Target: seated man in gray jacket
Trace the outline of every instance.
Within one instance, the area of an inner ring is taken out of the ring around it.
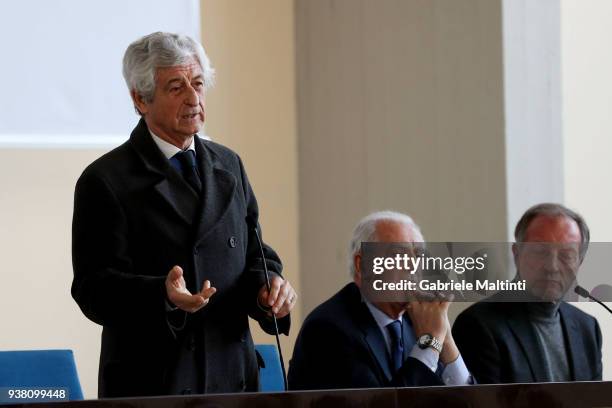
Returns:
[[[505,302],[509,293],[499,293],[484,301],[474,304],[458,316],[453,327],[453,334],[469,368],[478,383],[497,383],[587,381],[602,379],[601,331],[596,319],[560,299],[571,288],[578,269],[584,258],[589,242],[589,230],[583,218],[575,212],[559,204],[539,204],[529,209],[519,221],[515,229],[514,259],[519,279],[525,279],[529,298],[524,302]]]

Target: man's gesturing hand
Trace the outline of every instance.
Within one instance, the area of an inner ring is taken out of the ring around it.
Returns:
[[[260,290],[258,296],[258,301],[260,305],[271,308],[271,312],[276,315],[277,318],[281,318],[288,315],[295,305],[297,299],[297,295],[288,280],[286,280],[278,276],[272,276],[270,280],[270,285],[271,289],[269,294],[265,284]]]
[[[187,290],[182,268],[178,266],[174,266],[170,271],[167,276],[165,283],[168,300],[174,305],[180,309],[187,312],[192,313],[196,312],[207,304],[211,296],[216,292],[216,288],[212,287],[210,281],[206,280],[201,291],[195,294],[192,294]]]

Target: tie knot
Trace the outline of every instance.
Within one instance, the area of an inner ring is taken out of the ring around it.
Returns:
[[[181,164],[184,168],[191,168],[196,166],[195,153],[193,150],[189,149],[189,150],[179,152],[172,157],[174,157],[178,159]]]
[[[399,341],[401,338],[402,325],[400,321],[396,320],[395,320],[386,326],[390,334],[392,340],[397,341]]]
[[[186,151],[181,151],[173,156],[170,161],[173,167],[182,173],[183,177],[188,184],[199,194],[202,188],[202,183],[198,174],[195,157],[195,152],[191,149]]]

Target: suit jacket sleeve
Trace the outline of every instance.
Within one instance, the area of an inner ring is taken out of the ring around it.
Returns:
[[[381,387],[380,382],[372,368],[370,358],[368,354],[354,346],[354,339],[329,322],[313,321],[303,325],[296,344],[288,375],[289,389],[294,390],[325,389],[360,388],[366,388]]]
[[[128,228],[126,216],[112,188],[102,176],[86,170],[76,184],[72,231],[72,247],[74,276],[71,291],[72,295],[86,316],[96,323],[107,326],[166,324],[164,303],[165,297],[165,276],[148,276],[135,270],[128,253]]]
[[[247,250],[246,270],[243,276],[243,284],[246,290],[249,301],[249,307],[248,312],[251,317],[258,321],[263,330],[269,334],[274,334],[274,323],[271,317],[257,305],[257,296],[260,289],[266,284],[264,266],[263,261],[255,232],[251,225],[249,228]],[[240,170],[240,178],[247,208],[247,215],[257,225],[270,278],[275,275],[281,276],[283,265],[277,253],[269,246],[264,242],[258,220],[259,214],[257,201],[246,174],[242,161],[238,158]],[[289,315],[277,321],[279,332],[285,334],[289,334],[290,322],[290,317]]]
[[[293,390],[326,389],[395,387],[418,386],[443,385],[440,379],[433,372],[417,359],[409,358],[395,376],[390,380],[382,378],[376,362],[365,345],[359,341],[358,333],[349,333],[330,321],[319,320],[308,322],[303,326],[296,344],[288,375],[289,388]]]
[[[469,371],[474,377],[477,383],[482,384],[496,384],[502,382],[501,364],[498,347],[490,330],[477,319],[469,313],[462,313],[457,318],[453,326],[452,331],[453,336]]]
[[[597,344],[597,355],[598,357],[596,363],[595,374],[594,381],[602,381],[602,357],[601,353],[602,347],[602,335],[600,327],[598,322],[595,318],[595,336]]]

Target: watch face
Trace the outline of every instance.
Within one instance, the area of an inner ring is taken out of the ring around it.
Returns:
[[[420,348],[425,348],[430,347],[433,339],[433,336],[429,334],[425,334],[421,336],[420,336],[418,340],[418,344]]]

